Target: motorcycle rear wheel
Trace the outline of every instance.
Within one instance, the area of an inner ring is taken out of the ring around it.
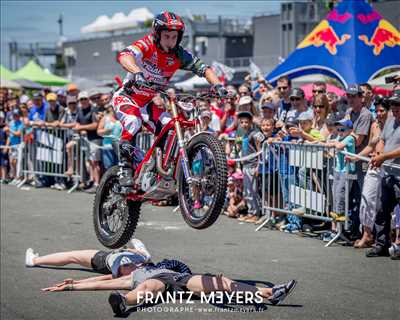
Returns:
[[[95,233],[101,244],[108,248],[113,249],[119,248],[127,244],[133,235],[137,225],[140,215],[141,201],[131,201],[124,198],[124,196],[113,193],[113,188],[118,182],[118,176],[119,166],[113,166],[106,171],[101,180],[96,192],[93,207],[93,221]],[[120,222],[116,228],[113,225],[117,218]]]

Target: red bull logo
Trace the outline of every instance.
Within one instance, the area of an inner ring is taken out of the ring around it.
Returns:
[[[339,38],[338,36],[327,20],[323,20],[296,48],[304,48],[312,45],[318,47],[325,46],[329,53],[336,56],[337,50],[337,46],[342,45],[352,37],[348,34],[344,34]]]
[[[374,47],[373,51],[374,55],[379,55],[385,46],[392,47],[397,46],[395,45],[400,45],[400,34],[398,30],[386,20],[381,19],[370,40],[369,41],[367,35],[360,35],[359,38],[362,41],[368,46],[372,46]]]

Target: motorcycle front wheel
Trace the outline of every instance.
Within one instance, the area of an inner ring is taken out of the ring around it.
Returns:
[[[222,145],[217,138],[207,133],[203,133],[193,137],[186,149],[188,157],[190,174],[192,178],[192,183],[188,183],[183,171],[181,162],[178,174],[178,196],[181,213],[186,223],[191,227],[197,229],[204,229],[209,227],[216,222],[223,209],[226,197],[227,187],[227,163],[225,153]]]

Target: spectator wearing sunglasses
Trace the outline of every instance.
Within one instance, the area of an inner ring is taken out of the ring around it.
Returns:
[[[277,89],[280,99],[278,103],[278,121],[276,125],[278,127],[283,127],[283,125],[286,121],[287,112],[291,109],[290,95],[291,89],[291,80],[286,76],[282,76],[284,77],[280,77],[277,81]]]
[[[326,84],[325,82],[321,81],[317,81],[313,83],[312,92],[313,97],[315,97],[320,94],[326,94],[327,89]]]
[[[289,96],[292,108],[287,112],[286,119],[285,123],[297,123],[298,117],[303,113],[308,111],[311,115],[313,114],[312,110],[308,107],[306,102],[305,97],[304,91],[300,88],[294,88],[291,92]]]
[[[312,100],[312,106],[314,114],[312,128],[319,131],[322,136],[323,140],[326,140],[330,133],[329,132],[326,123],[326,121],[330,113],[329,104],[327,96],[324,94],[319,94],[315,96],[314,96]]]

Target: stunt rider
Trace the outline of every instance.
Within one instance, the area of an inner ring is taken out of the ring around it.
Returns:
[[[170,120],[169,114],[154,106],[151,99],[157,94],[155,90],[148,88],[150,82],[166,86],[174,73],[179,69],[191,71],[201,77],[205,77],[221,98],[227,96],[227,91],[211,68],[180,45],[185,29],[184,23],[179,16],[171,12],[165,11],[155,17],[153,24],[153,32],[132,44],[120,52],[117,57],[118,61],[127,72],[123,85],[113,96],[113,104],[118,119],[123,127],[120,145],[120,185],[128,189],[134,185],[132,162],[135,156],[134,137],[141,128],[142,124],[152,132],[158,134],[163,126]]]

